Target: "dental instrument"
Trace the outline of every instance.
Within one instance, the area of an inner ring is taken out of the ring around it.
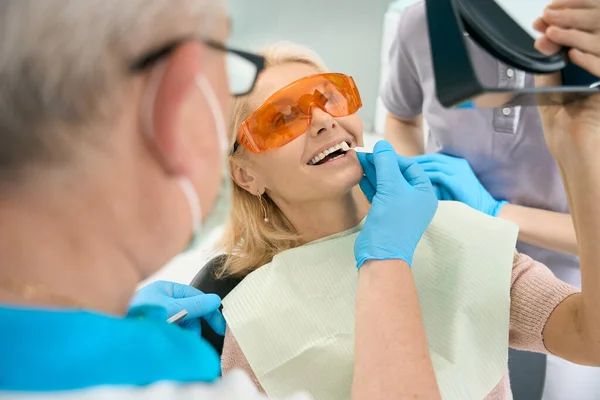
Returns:
[[[167,323],[176,324],[180,322],[188,315],[188,311],[184,309],[167,319]]]

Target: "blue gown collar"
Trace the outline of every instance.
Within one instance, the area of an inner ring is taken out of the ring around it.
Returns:
[[[156,315],[164,316],[164,312],[157,312],[155,307],[149,308],[145,314],[137,307],[135,316],[115,317],[87,311],[69,310],[45,310],[0,306],[0,391],[45,391],[72,390],[101,385],[131,385],[142,386],[161,381],[194,382],[212,382],[220,376],[220,360],[213,348],[195,333],[167,323]]]

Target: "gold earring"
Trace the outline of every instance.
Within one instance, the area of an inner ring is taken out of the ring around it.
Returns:
[[[267,224],[269,223],[269,219],[268,218],[266,209],[263,203],[263,195],[261,195],[257,190],[257,194],[256,196],[258,197],[259,203],[263,213],[264,218],[263,219],[264,223]]]

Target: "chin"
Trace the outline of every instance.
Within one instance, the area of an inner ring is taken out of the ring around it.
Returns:
[[[356,165],[350,166],[334,173],[333,173],[323,181],[326,183],[327,191],[333,194],[344,195],[348,193],[359,184],[363,176],[363,170],[357,160]]]

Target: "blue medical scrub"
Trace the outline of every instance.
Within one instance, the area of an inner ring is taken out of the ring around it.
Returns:
[[[102,385],[124,385],[145,386],[159,381],[190,382],[214,382],[220,375],[220,360],[214,349],[195,332],[185,330],[177,326],[166,323],[166,311],[157,307],[138,307],[126,317],[116,317],[92,312],[75,310],[51,310],[7,307],[0,306],[0,391],[45,392],[82,389]]]

